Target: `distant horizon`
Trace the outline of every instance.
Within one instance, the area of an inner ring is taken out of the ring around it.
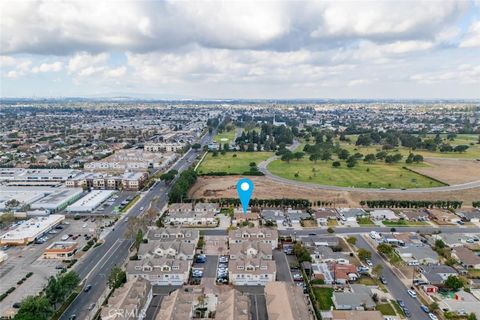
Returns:
[[[292,1],[171,1],[91,1],[71,0],[62,2],[45,0],[17,2],[6,0],[0,2],[0,97],[94,97],[134,95],[146,99],[227,99],[287,99],[328,97],[332,99],[439,99],[480,99],[480,0],[427,1],[368,1],[326,1],[312,0]]]

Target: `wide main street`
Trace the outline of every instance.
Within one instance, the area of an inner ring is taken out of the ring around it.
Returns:
[[[64,312],[60,319],[67,320],[73,315],[78,319],[88,319],[89,310],[88,309],[90,305],[100,303],[102,295],[106,289],[108,276],[112,268],[117,265],[122,265],[129,253],[129,249],[133,243],[133,240],[123,238],[128,224],[122,218],[104,239],[104,243],[91,252],[75,266],[75,270],[85,285],[91,284],[93,288],[87,293],[82,291]],[[170,187],[163,182],[157,181],[139,200],[129,211],[126,216],[130,218],[138,216],[149,207],[151,203],[155,200],[158,208],[162,208],[168,201],[168,191]],[[201,151],[199,150],[190,149],[184,156],[171,167],[180,173],[191,166]],[[210,142],[215,133],[204,135],[199,142],[202,146]]]

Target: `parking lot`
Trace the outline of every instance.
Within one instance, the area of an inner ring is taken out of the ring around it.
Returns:
[[[0,302],[0,315],[2,315],[13,307],[13,304],[19,302],[27,296],[36,294],[43,289],[50,277],[61,271],[60,267],[65,265],[60,260],[54,259],[44,259],[42,256],[45,249],[51,244],[56,241],[60,241],[68,236],[67,241],[74,241],[78,243],[76,258],[84,254],[82,250],[89,238],[95,236],[105,222],[103,219],[94,218],[90,218],[86,220],[82,219],[76,220],[72,219],[68,219],[50,233],[46,233],[44,237],[44,241],[38,241],[25,246],[18,246],[2,247],[9,258],[1,264],[0,273],[0,293],[5,293],[10,287],[16,287],[16,289]],[[21,284],[16,284],[29,273],[34,273]]]

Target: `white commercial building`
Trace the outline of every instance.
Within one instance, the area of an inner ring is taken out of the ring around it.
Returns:
[[[116,192],[113,190],[94,190],[89,193],[85,196],[76,202],[69,206],[65,209],[69,212],[92,212],[100,206],[104,202],[112,196]]]
[[[64,220],[66,216],[62,215],[53,214],[45,217],[39,217],[33,218],[23,222],[15,228],[8,231],[0,236],[0,244],[13,245],[25,245],[32,242],[44,233],[49,231]]]
[[[84,189],[78,188],[61,188],[39,200],[36,201],[29,206],[35,210],[39,209],[43,209],[47,210],[52,213],[57,211],[62,210],[79,199],[82,195]]]
[[[10,185],[23,186],[39,186],[56,185],[73,177],[80,173],[80,171],[71,169],[36,169],[14,168],[0,168],[0,180]]]
[[[0,211],[5,210],[10,202],[15,199],[19,203],[18,207],[29,205],[36,201],[41,199],[55,188],[45,187],[24,187],[4,186],[0,186]]]

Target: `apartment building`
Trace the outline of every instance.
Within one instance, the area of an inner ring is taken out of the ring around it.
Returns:
[[[314,316],[308,305],[307,297],[303,294],[303,290],[294,283],[280,282],[274,281],[266,284],[265,289],[265,295],[268,317],[269,319],[284,320],[312,320],[316,318]]]
[[[254,240],[260,241],[269,244],[274,250],[278,245],[278,231],[275,229],[257,227],[255,228],[242,228],[234,230],[229,230],[229,244],[233,244],[237,243],[248,242]]]
[[[171,228],[161,228],[157,229],[149,229],[145,237],[148,241],[153,240],[172,241],[177,240],[183,242],[192,243],[196,245],[199,240],[199,231],[193,229]]]
[[[148,172],[126,172],[121,175],[117,175],[97,173],[84,173],[68,180],[64,183],[68,187],[98,189],[121,190],[137,191],[142,189],[148,179]]]
[[[127,272],[127,279],[130,281],[140,278],[147,280],[153,285],[182,285],[187,283],[191,264],[190,261],[184,260],[173,259],[163,257],[159,258],[145,258],[141,260],[133,260],[129,261],[126,268]]]
[[[186,145],[185,143],[175,142],[159,142],[157,143],[146,143],[144,146],[144,150],[148,152],[181,152]]]
[[[185,286],[174,291],[163,298],[158,312],[155,319],[160,320],[192,319],[197,318],[205,319],[210,314],[215,314],[215,319],[228,320],[247,320],[251,319],[250,311],[250,300],[247,295],[240,292],[232,288],[226,288],[216,294],[207,291],[202,287],[197,287]]]
[[[101,319],[108,320],[133,319],[142,320],[145,318],[147,310],[153,297],[152,292],[152,287],[150,283],[144,279],[139,278],[132,281],[128,281],[121,287],[116,289],[111,297],[109,297],[107,306],[102,308]]]
[[[156,240],[150,240],[146,243],[141,244],[138,251],[138,258],[140,259],[159,258],[163,257],[172,259],[183,260],[188,260],[192,261],[194,257],[196,244],[192,243],[184,242],[178,240],[172,241],[165,241],[162,239],[158,239]]]
[[[228,268],[230,276],[230,282],[234,285],[266,285],[268,282],[275,281],[276,277],[276,265],[274,260],[266,260],[258,258],[247,258],[242,260],[229,260]]]
[[[239,243],[233,243],[229,245],[230,251],[230,260],[242,260],[250,258],[258,258],[266,260],[272,260],[273,258],[272,248],[271,245],[261,241],[257,241],[253,240],[254,241],[247,241]]]

